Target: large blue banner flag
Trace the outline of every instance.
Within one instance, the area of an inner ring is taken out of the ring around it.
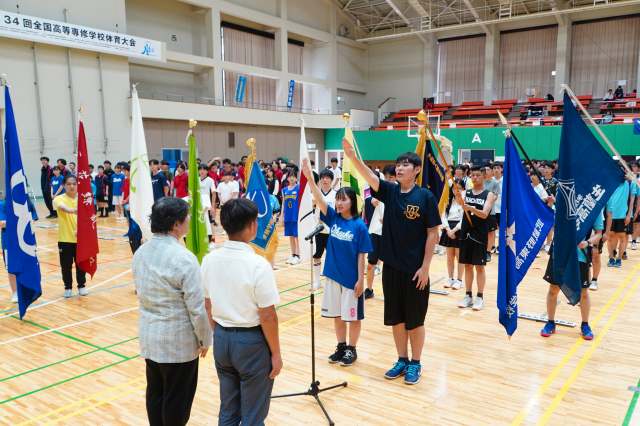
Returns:
[[[556,204],[552,280],[560,285],[561,289],[572,305],[579,303],[581,292],[581,284],[577,254],[577,246],[585,237],[608,200],[624,178],[624,174],[620,166],[601,145],[583,121],[567,93],[564,94],[564,106],[558,165],[558,186]]]
[[[497,299],[497,304],[499,311],[499,321],[505,328],[506,332],[510,336],[514,333],[517,327],[518,308],[517,297],[517,287],[526,274],[541,248],[547,235],[553,226],[553,211],[539,197],[534,190],[522,164],[521,159],[511,137],[507,137],[505,143],[505,151],[504,172],[502,184],[502,199],[499,234],[498,294]]]
[[[261,172],[261,168],[258,162],[254,161],[250,171],[246,193],[246,197],[254,202],[258,208],[258,228],[256,237],[251,243],[266,253],[270,251],[272,239],[276,231],[276,221],[273,212],[269,192],[264,177]]]
[[[5,167],[5,190],[6,228],[5,235],[7,255],[7,271],[16,276],[17,289],[19,306],[19,317],[23,318],[29,305],[42,295],[40,266],[36,254],[36,241],[32,223],[32,217],[29,208],[29,199],[22,161],[15,119],[8,86],[5,86],[5,121],[6,125],[4,141]]]

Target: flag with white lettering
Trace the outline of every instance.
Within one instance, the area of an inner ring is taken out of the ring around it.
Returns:
[[[502,183],[502,199],[499,234],[499,251],[497,304],[499,311],[499,321],[504,327],[509,336],[513,335],[517,327],[518,306],[517,299],[517,287],[527,272],[544,242],[547,235],[553,226],[553,212],[537,195],[523,166],[519,154],[510,136],[505,139],[505,150],[504,173]]]
[[[553,272],[552,281],[560,285],[561,289],[573,306],[580,301],[581,284],[577,254],[577,246],[585,237],[608,200],[624,178],[624,174],[620,166],[601,145],[583,121],[568,95],[565,92],[563,117],[558,166],[558,182],[555,218],[555,231],[553,249]]]
[[[6,242],[7,262],[7,271],[16,277],[19,311],[19,317],[23,318],[29,305],[42,295],[40,266],[37,256],[35,232],[34,232],[31,213],[29,209],[27,185],[23,167],[17,130],[10,94],[9,87],[5,85],[5,134],[4,138],[5,192],[5,203],[6,223],[3,238]]]

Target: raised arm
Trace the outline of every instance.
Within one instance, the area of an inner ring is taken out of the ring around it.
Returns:
[[[320,190],[315,182],[313,177],[313,173],[308,159],[303,159],[302,172],[307,179],[307,184],[310,188],[316,205],[324,215],[326,215],[328,206],[322,195]]]
[[[372,170],[367,167],[360,159],[358,159],[353,146],[345,139],[343,138],[342,144],[343,144],[344,155],[351,161],[358,172],[365,180],[369,185],[373,191],[378,191],[380,182],[378,177],[374,174]]]

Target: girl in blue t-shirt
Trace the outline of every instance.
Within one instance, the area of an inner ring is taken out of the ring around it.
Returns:
[[[64,176],[61,175],[60,169],[57,166],[52,169],[53,171],[53,175],[50,179],[51,193],[51,197],[52,199],[59,195],[65,193],[63,183]]]
[[[372,251],[368,228],[358,214],[356,194],[353,189],[346,187],[340,189],[335,196],[335,209],[328,205],[314,180],[309,161],[304,159],[303,172],[307,178],[316,206],[321,210],[320,219],[328,226],[330,231],[326,249],[326,256],[323,274],[326,278],[322,306],[322,317],[334,318],[334,326],[338,343],[335,352],[329,356],[329,363],[339,363],[343,366],[351,366],[357,360],[356,345],[361,331],[361,322],[364,318],[364,285],[365,255]],[[347,328],[349,340],[347,344]]]
[[[285,237],[289,237],[291,252],[291,256],[285,263],[295,265],[300,263],[298,236],[298,202],[299,186],[297,180],[296,172],[290,168],[287,178],[288,184],[282,191],[283,199],[283,205],[282,209],[283,213],[284,229],[284,233]]]

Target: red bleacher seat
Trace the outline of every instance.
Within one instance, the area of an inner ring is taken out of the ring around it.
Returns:
[[[492,105],[509,105],[513,106],[513,105],[517,104],[517,99],[510,99],[508,100],[496,100],[492,101]]]
[[[481,101],[466,101],[461,104],[462,107],[473,106],[483,106],[485,102]]]

